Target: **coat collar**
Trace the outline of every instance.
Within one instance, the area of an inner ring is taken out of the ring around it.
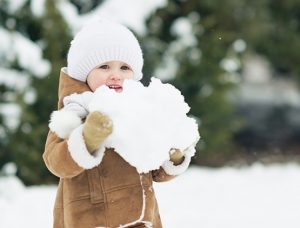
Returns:
[[[84,82],[74,79],[67,74],[67,69],[68,68],[64,67],[62,69],[61,67],[59,83],[58,96],[59,100],[58,101],[58,109],[61,109],[63,106],[63,99],[64,97],[74,93],[82,93],[86,91],[91,91],[91,90],[88,85]]]

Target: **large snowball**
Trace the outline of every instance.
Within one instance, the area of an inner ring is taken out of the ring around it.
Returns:
[[[129,163],[136,168],[139,173],[146,172],[157,169],[162,165],[164,161],[169,160],[169,152],[171,148],[176,148],[183,151],[187,148],[196,144],[199,139],[198,127],[195,120],[186,115],[190,109],[188,105],[184,102],[184,98],[179,91],[173,86],[169,84],[164,84],[158,79],[152,78],[150,85],[146,87],[139,82],[132,80],[126,80],[123,85],[123,93],[118,93],[104,85],[97,89],[94,96],[89,105],[89,111],[99,111],[109,116],[113,123],[113,132],[106,141],[104,146],[113,148]]]

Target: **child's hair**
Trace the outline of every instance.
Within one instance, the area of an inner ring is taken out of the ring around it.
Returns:
[[[68,64],[67,68],[68,74],[73,78],[85,82],[90,71],[100,64],[110,61],[120,61],[124,62],[130,66],[134,74],[133,78],[136,80],[140,80],[142,78],[143,56],[141,48],[137,39],[134,35],[128,28],[121,24],[104,19],[97,19],[85,25],[75,36],[71,43],[67,58]]]

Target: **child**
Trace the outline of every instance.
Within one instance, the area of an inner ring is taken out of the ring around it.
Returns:
[[[152,181],[160,182],[169,180],[187,169],[192,155],[178,150],[171,152],[170,161],[166,161],[159,169],[144,174],[140,174],[116,152],[111,148],[105,148],[101,146],[104,141],[113,131],[113,124],[109,117],[99,112],[88,113],[83,104],[88,101],[93,92],[102,84],[121,93],[124,79],[140,80],[142,76],[143,56],[138,42],[132,32],[122,25],[105,20],[98,20],[88,24],[74,37],[68,55],[68,67],[61,70],[59,89],[58,111],[53,114],[49,125],[50,129],[47,139],[43,156],[46,165],[51,172],[60,178],[54,209],[54,228],[135,227],[151,227],[158,228],[162,227],[155,195],[152,186]]]

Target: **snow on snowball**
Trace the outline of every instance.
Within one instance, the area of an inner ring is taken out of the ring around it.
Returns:
[[[169,84],[164,84],[158,79],[152,78],[148,87],[143,86],[142,83],[131,80],[124,81],[122,94],[110,89],[106,86],[102,86],[97,89],[88,107],[90,112],[99,111],[109,116],[113,123],[113,132],[105,141],[104,146],[108,148],[113,148],[129,163],[136,168],[139,173],[146,172],[157,169],[167,160],[169,160],[169,152],[171,148],[176,148],[182,151],[191,146],[194,147],[199,139],[198,126],[195,120],[187,116],[190,108],[185,102],[183,97],[178,89]]]

